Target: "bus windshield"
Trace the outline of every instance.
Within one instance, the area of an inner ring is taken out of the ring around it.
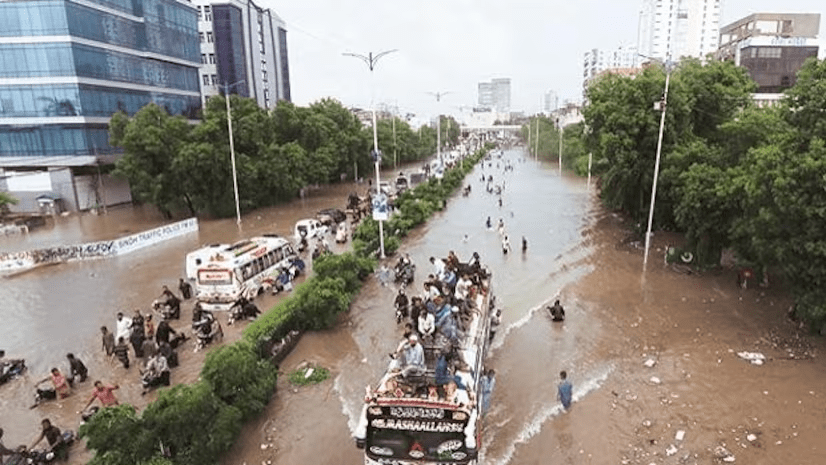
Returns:
[[[453,433],[442,433],[389,429],[371,428],[366,444],[366,453],[375,458],[394,458],[400,460],[410,459],[421,460],[432,460],[442,462],[467,462],[468,455],[464,442],[464,436],[463,432]]]
[[[232,273],[228,270],[198,270],[198,284],[202,286],[231,285],[232,283]]]

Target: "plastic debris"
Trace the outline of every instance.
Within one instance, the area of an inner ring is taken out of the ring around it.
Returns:
[[[682,441],[683,440],[685,435],[685,431],[683,430],[678,430],[675,435],[675,440],[680,441]]]
[[[656,364],[656,360],[652,359],[649,359],[644,362],[644,366],[651,368],[655,366]]]
[[[738,352],[737,355],[742,359],[746,360],[755,365],[762,365],[766,358],[762,353],[754,352],[749,352],[743,351],[745,352]]]
[[[667,456],[671,456],[677,453],[678,450],[677,447],[672,444],[667,450],[666,448],[666,454]]]
[[[650,379],[650,382],[654,384],[660,384],[661,382],[661,381],[658,377],[654,376],[653,375]]]
[[[755,441],[757,438],[758,437],[754,434],[748,434],[746,437],[747,440],[751,442]]]

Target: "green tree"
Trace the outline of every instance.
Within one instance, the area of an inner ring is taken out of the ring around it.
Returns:
[[[9,193],[0,191],[0,218],[2,218],[9,214],[9,206],[18,204],[18,199],[17,199]]]
[[[785,93],[784,107],[784,116],[787,122],[796,129],[796,143],[801,151],[806,151],[810,143],[816,138],[826,141],[826,118],[824,118],[824,108],[826,108],[826,60],[818,60],[811,58],[805,63],[798,73],[797,83]]]
[[[776,144],[768,145],[752,150],[740,168],[740,173],[735,182],[740,196],[743,213],[733,224],[733,237],[739,253],[761,265],[778,268],[786,276],[796,297],[799,311],[809,320],[822,323],[826,318],[826,226],[826,143],[817,137],[810,142],[808,150],[802,153],[791,150],[798,138],[794,137],[786,145]]]
[[[189,123],[181,116],[170,117],[162,108],[155,104],[149,104],[136,113],[132,118],[121,112],[114,114],[110,123],[110,144],[124,148],[124,156],[117,161],[114,174],[125,177],[129,181],[134,199],[155,205],[165,216],[171,217],[172,211],[183,205],[189,207],[191,214],[195,213],[192,203],[181,186],[180,180],[185,174],[174,169],[174,160],[183,144],[188,141],[191,131]]]

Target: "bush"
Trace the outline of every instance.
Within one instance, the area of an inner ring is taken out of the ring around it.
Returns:
[[[80,427],[78,433],[80,437],[86,438],[88,448],[95,451],[95,455],[89,465],[118,465],[148,460],[156,451],[157,443],[154,436],[144,428],[142,420],[136,413],[134,407],[124,404],[99,410],[91,419]]]
[[[213,392],[224,402],[239,409],[243,419],[247,419],[261,412],[269,401],[276,384],[276,368],[266,360],[260,359],[252,346],[249,342],[242,340],[235,344],[218,347],[208,353],[201,373],[204,381],[210,384]]]
[[[323,255],[316,260],[313,265],[314,278],[322,279],[339,277],[343,279],[345,283],[345,288],[348,293],[354,293],[360,288],[361,282],[369,276],[373,271],[375,267],[375,262],[371,259],[358,256],[350,251],[339,255],[329,254]]]
[[[295,319],[295,303],[293,298],[289,298],[277,304],[268,311],[262,313],[255,321],[245,328],[243,334],[245,340],[252,344],[262,358],[267,357],[261,351],[262,347],[270,340],[279,339],[285,336],[290,330],[296,326]]]
[[[340,278],[325,278],[323,279],[314,279],[307,281],[298,287],[295,291],[297,322],[301,329],[308,330],[320,330],[327,329],[333,326],[339,313],[348,310],[352,295],[347,292],[344,280]]]
[[[240,410],[221,401],[212,390],[210,383],[198,382],[191,385],[182,384],[161,391],[156,401],[148,405],[142,416],[145,427],[156,439],[155,443],[163,442],[164,446],[169,448],[174,462],[183,465],[199,465],[216,463],[221,454],[230,448],[240,432],[242,415]]]

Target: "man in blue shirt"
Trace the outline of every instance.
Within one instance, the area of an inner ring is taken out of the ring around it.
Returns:
[[[570,408],[572,400],[572,384],[567,379],[567,373],[564,370],[560,372],[561,381],[558,385],[558,398],[561,402],[564,408],[567,410]]]

